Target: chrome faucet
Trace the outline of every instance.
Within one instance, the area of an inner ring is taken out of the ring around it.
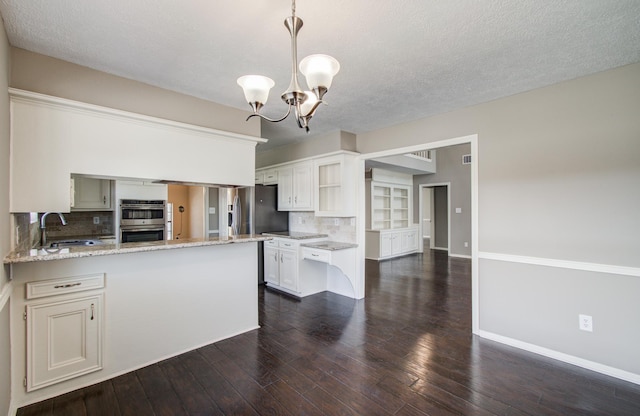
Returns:
[[[57,214],[59,217],[61,221],[63,226],[68,224],[63,214],[59,212],[45,212],[42,216],[40,220],[41,238],[41,245],[44,246],[46,245],[46,228],[45,223],[46,217],[50,214]]]

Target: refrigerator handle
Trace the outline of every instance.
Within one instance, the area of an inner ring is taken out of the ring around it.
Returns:
[[[234,196],[233,205],[233,216],[232,227],[234,235],[238,235],[239,233],[239,223],[241,220],[241,209],[239,201],[239,197],[237,194]]]

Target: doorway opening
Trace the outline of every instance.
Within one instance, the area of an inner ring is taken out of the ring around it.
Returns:
[[[436,183],[434,184],[423,184],[419,185],[419,212],[418,216],[421,225],[422,241],[422,252],[429,249],[450,251],[451,218],[450,211],[450,193],[449,191],[450,183]]]
[[[460,257],[471,257],[471,285],[472,323],[473,333],[477,333],[479,329],[479,301],[478,278],[478,150],[478,135],[465,136],[416,145],[362,154],[359,163],[359,181],[358,200],[360,200],[357,231],[358,247],[357,279],[355,287],[357,298],[363,298],[365,293],[365,253],[367,224],[366,223],[366,203],[365,162],[392,156],[405,155],[415,152],[435,150],[462,144],[469,144],[472,163],[470,165],[470,190],[469,207],[465,209],[468,213],[470,225],[470,238],[462,241],[463,247],[470,251],[471,256],[465,255]],[[451,255],[451,232],[449,234],[447,245]],[[447,200],[451,197],[451,189],[449,185]],[[460,209],[456,203],[456,216]],[[451,203],[449,202],[449,212],[451,212]],[[449,228],[452,220],[448,220]],[[419,222],[416,227],[420,228]],[[418,214],[423,214],[418,210]]]

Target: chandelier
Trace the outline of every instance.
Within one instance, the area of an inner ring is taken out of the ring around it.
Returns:
[[[280,122],[287,118],[293,109],[299,127],[309,132],[308,123],[321,103],[325,103],[323,99],[340,67],[338,61],[331,56],[319,54],[307,56],[301,61],[299,67],[300,71],[305,77],[309,90],[305,91],[300,87],[298,80],[297,41],[297,35],[303,25],[303,21],[295,15],[295,0],[292,0],[292,15],[285,19],[284,23],[291,36],[292,73],[289,87],[282,93],[281,98],[288,106],[286,114],[281,119],[271,119],[261,114],[260,111],[267,101],[270,89],[275,85],[274,81],[267,77],[259,75],[246,75],[238,78],[237,82],[243,89],[246,100],[254,111],[247,119],[257,116],[269,122]]]

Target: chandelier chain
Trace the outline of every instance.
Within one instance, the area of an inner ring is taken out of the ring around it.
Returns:
[[[295,0],[292,0],[292,4],[291,8],[292,12],[292,16],[295,16],[296,5],[295,4]]]

